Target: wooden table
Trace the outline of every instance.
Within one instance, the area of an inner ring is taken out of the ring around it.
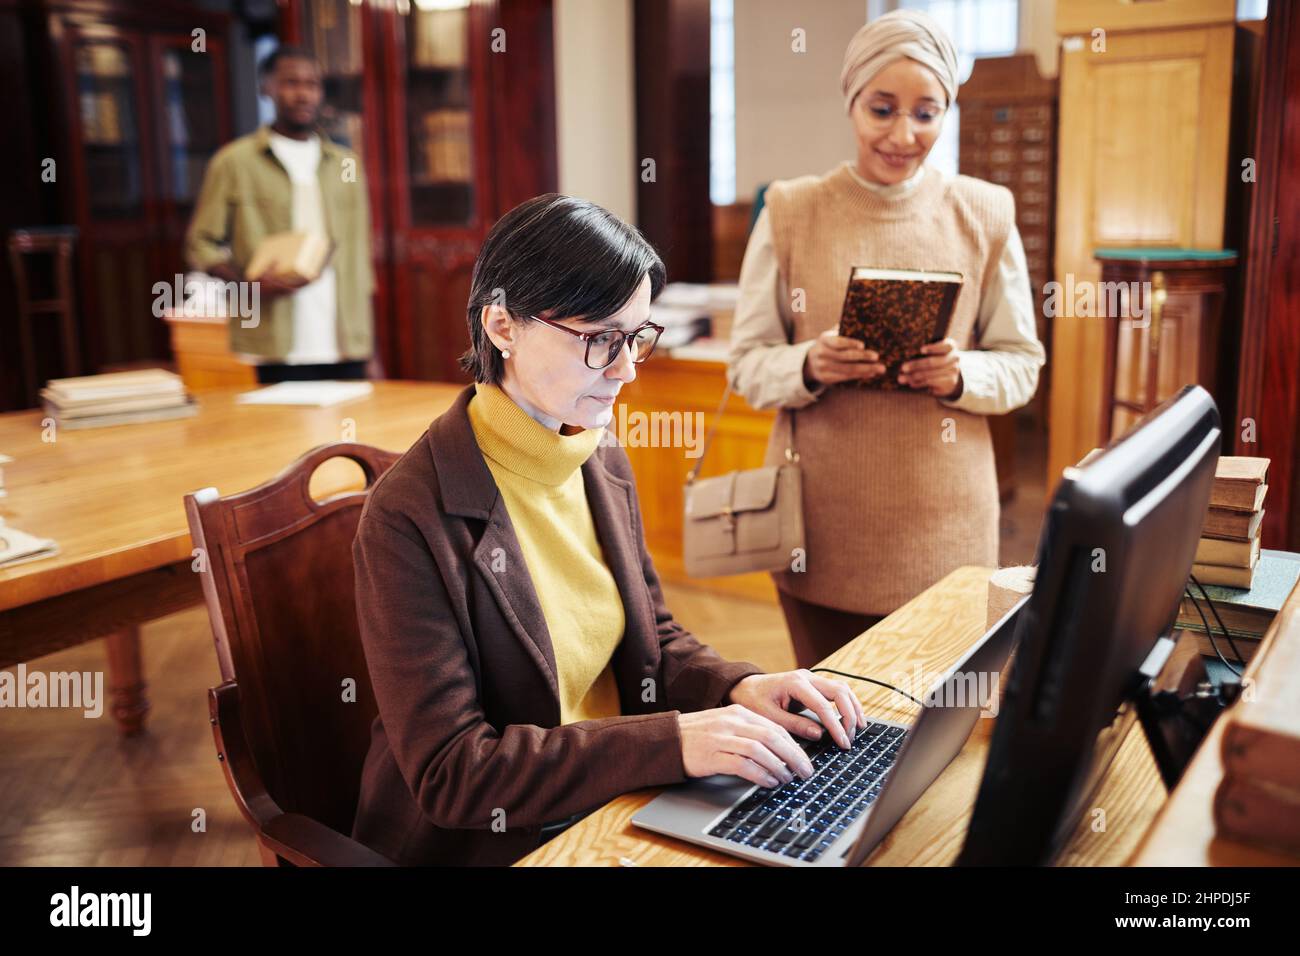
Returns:
[[[401,452],[413,444],[434,418],[451,405],[461,385],[375,381],[373,396],[329,408],[238,405],[234,396],[247,389],[219,389],[199,393],[200,412],[194,418],[84,430],[58,430],[51,442],[37,410],[0,415],[0,448],[15,459],[4,471],[9,495],[0,500],[0,512],[11,527],[58,541],[62,553],[50,558],[0,569],[0,668],[101,637],[107,639],[110,710],[125,735],[141,731],[148,708],[140,658],[139,625],[202,601],[182,499],[183,494],[211,485],[224,495],[244,490],[272,478],[304,452],[317,445],[347,439]],[[320,469],[312,480],[312,494],[325,495],[362,486],[357,466],[337,460]]]
[[[1134,866],[1300,866],[1300,858],[1272,847],[1246,843],[1218,833],[1214,815],[1214,799],[1224,776],[1222,753],[1223,734],[1232,710],[1250,705],[1246,699],[1240,698],[1214,723],[1130,862]],[[1300,626],[1300,585],[1296,585],[1268,630],[1245,674],[1246,678],[1259,679],[1261,671],[1271,664],[1266,649],[1284,627],[1291,633]]]
[[[988,568],[960,567],[824,661],[823,665],[896,683],[917,665],[934,676],[950,665],[985,631]],[[1119,865],[1129,858],[1165,801],[1165,791],[1139,725],[1134,722],[1097,794],[1094,806],[1105,813],[1086,812],[1059,862],[1066,865]],[[636,828],[629,822],[634,813],[662,790],[655,787],[621,795],[522,859],[517,865],[638,865],[642,866],[749,865],[747,861]],[[951,865],[959,854],[984,767],[994,721],[982,718],[962,751],[868,858],[868,865]],[[858,690],[868,716],[909,721],[916,707],[886,689],[848,680]],[[1093,828],[1104,819],[1104,830]]]

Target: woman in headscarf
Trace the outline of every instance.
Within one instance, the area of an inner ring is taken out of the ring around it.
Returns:
[[[844,106],[855,131],[857,155],[823,174],[771,183],[744,256],[730,358],[729,381],[755,407],[781,409],[768,444],[768,463],[782,461],[792,427],[802,467],[806,550],[774,576],[799,667],[811,666],[958,566],[997,564],[999,501],[988,417],[1022,406],[1032,398],[1046,354],[1037,338],[1023,245],[1014,224],[1014,201],[1009,189],[965,176],[949,176],[924,164],[956,96],[959,79],[954,45],[932,17],[900,9],[863,26],[848,44],[841,77]],[[836,334],[850,270],[859,266],[960,273],[964,278],[945,337],[903,365],[897,391],[853,387],[885,373],[877,355],[859,341]]]

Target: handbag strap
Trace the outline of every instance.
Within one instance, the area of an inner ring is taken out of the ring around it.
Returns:
[[[705,438],[700,454],[687,477],[687,485],[695,481],[702,466],[717,427],[733,390],[729,376],[727,382],[722,399]],[[795,414],[794,409],[784,409],[788,414],[790,433],[786,449],[786,460],[793,463],[798,461],[799,457],[795,448]]]

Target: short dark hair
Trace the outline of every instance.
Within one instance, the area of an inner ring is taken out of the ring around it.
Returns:
[[[280,61],[295,59],[310,62],[320,70],[320,65],[315,55],[304,47],[293,45],[281,45],[264,57],[259,66],[258,73],[260,79],[265,79],[273,74]]]
[[[467,313],[471,346],[460,358],[461,367],[479,383],[499,384],[504,372],[502,358],[485,331],[481,317],[484,307],[500,303],[516,319],[547,313],[549,318],[603,319],[623,309],[648,274],[651,282],[651,299],[655,298],[666,283],[666,269],[659,255],[638,230],[597,204],[571,196],[549,193],[530,199],[506,213],[491,229],[480,250],[473,270]]]

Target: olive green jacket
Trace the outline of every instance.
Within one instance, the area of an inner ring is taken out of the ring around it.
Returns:
[[[242,274],[263,237],[292,229],[292,188],[288,173],[270,150],[269,127],[265,126],[222,147],[210,161],[185,239],[185,256],[190,268],[204,271],[226,261]],[[368,359],[373,351],[373,321],[371,295],[375,283],[370,252],[370,218],[365,177],[357,154],[321,136],[319,178],[326,226],[335,248],[331,262],[336,271],[339,353],[346,360]],[[253,319],[230,321],[231,350],[283,361],[292,348],[292,295],[273,298]]]

